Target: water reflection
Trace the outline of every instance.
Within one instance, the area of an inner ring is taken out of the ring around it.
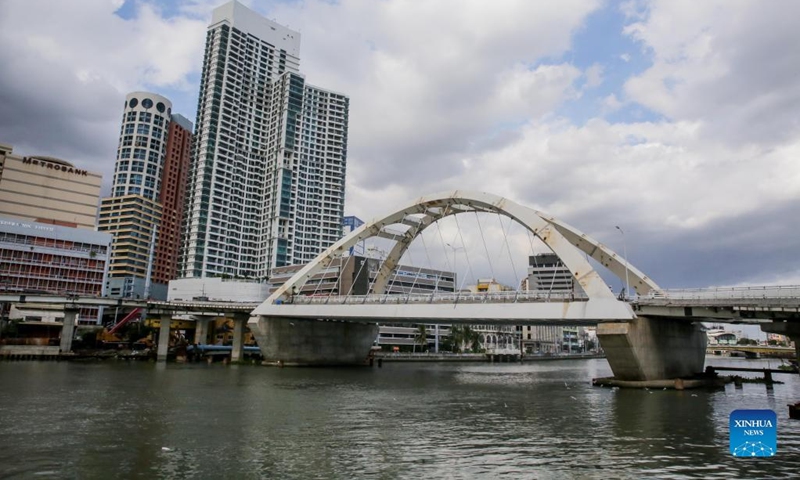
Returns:
[[[800,468],[800,423],[787,421],[784,404],[800,397],[800,382],[796,376],[767,394],[763,385],[745,384],[744,388],[709,391],[618,390],[591,387],[591,379],[611,374],[602,359],[521,364],[385,364],[383,369],[279,369],[248,366],[175,365],[159,368],[152,364],[0,363],[0,476],[101,478],[159,477],[346,478],[373,476],[383,478],[494,478],[503,474],[516,478],[640,478],[644,476],[705,477],[782,476]],[[779,412],[779,455],[768,462],[741,462],[728,456],[727,417],[734,408],[772,408]]]

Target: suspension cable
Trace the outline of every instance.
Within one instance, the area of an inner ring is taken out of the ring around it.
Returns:
[[[458,221],[458,216],[457,214],[453,216],[456,222],[458,234],[461,241],[462,246],[464,246],[465,255],[467,262],[468,267],[468,271],[474,281],[474,274],[469,257],[468,250],[464,241],[463,234]],[[459,287],[459,291],[462,289],[466,280],[466,275]],[[455,257],[455,251],[454,254]]]
[[[507,231],[503,227],[502,217],[499,212],[497,213],[501,228],[501,231],[503,231],[505,242],[506,248],[508,252],[511,263],[512,269],[517,285],[516,290],[519,291],[520,289],[520,277],[518,277],[517,273],[511,252],[510,247],[508,240],[508,233],[510,229],[513,224],[513,220],[509,219],[509,227]]]
[[[477,210],[474,211],[479,228],[479,230],[484,248],[489,265],[491,274],[494,281],[496,281],[496,277],[493,268],[492,262],[488,251],[488,247],[486,244],[483,232],[483,230]]]

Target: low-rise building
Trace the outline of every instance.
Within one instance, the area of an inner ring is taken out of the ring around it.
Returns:
[[[103,294],[111,242],[111,235],[105,233],[56,225],[22,221],[6,217],[0,217],[0,292],[19,293],[99,296]],[[98,308],[86,308],[81,310],[78,320],[81,324],[98,323],[100,319]]]

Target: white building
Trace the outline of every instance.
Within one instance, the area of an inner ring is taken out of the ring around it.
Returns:
[[[182,246],[180,276],[193,278],[220,275],[244,278],[267,278],[274,267],[308,262],[341,237],[343,211],[349,101],[346,96],[308,85],[299,73],[300,34],[260,16],[234,0],[215,9],[207,34],[189,184],[189,198]]]
[[[144,92],[133,92],[126,96],[113,182],[112,196],[140,195],[152,201],[157,201],[161,185],[162,172],[172,105],[168,99],[160,95]]]
[[[232,279],[214,278],[204,278],[190,279],[176,279],[169,282],[167,297],[168,301],[186,302],[197,301],[239,302],[248,303],[256,303],[263,302],[269,295],[271,285],[261,282],[249,282]]]
[[[584,295],[582,288],[574,281],[574,277],[561,261],[557,255],[550,253],[529,256],[528,276],[524,279],[521,286],[522,290],[537,291],[544,293],[572,293],[576,298]],[[571,326],[521,326],[520,330],[522,346],[526,353],[538,354],[555,353],[576,353],[581,351],[585,342],[585,333],[581,327]]]

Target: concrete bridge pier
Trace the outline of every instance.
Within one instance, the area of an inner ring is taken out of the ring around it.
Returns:
[[[234,324],[233,341],[231,357],[231,362],[240,362],[243,358],[244,334],[245,325],[249,318],[249,315],[238,314],[234,316]]]
[[[195,326],[194,343],[199,345],[203,345],[208,343],[208,329],[210,318],[201,316],[196,316],[195,319],[196,324]]]
[[[74,334],[76,319],[79,313],[79,309],[66,306],[64,312],[64,317],[60,341],[60,353],[70,353],[72,346],[72,342]]]
[[[166,362],[168,354],[169,343],[170,337],[171,315],[161,315],[160,320],[160,327],[158,339],[157,354],[157,362]]]
[[[348,365],[365,365],[372,345],[377,337],[379,328],[377,324],[354,323],[354,322],[260,316],[251,318],[248,325],[255,338],[264,357],[264,364],[283,366],[325,366]]]
[[[631,381],[642,381],[665,380],[687,377],[703,372],[707,342],[707,337],[699,323],[670,319],[646,317],[641,316],[628,322],[620,323],[599,323],[597,330],[597,335],[616,380]]]

